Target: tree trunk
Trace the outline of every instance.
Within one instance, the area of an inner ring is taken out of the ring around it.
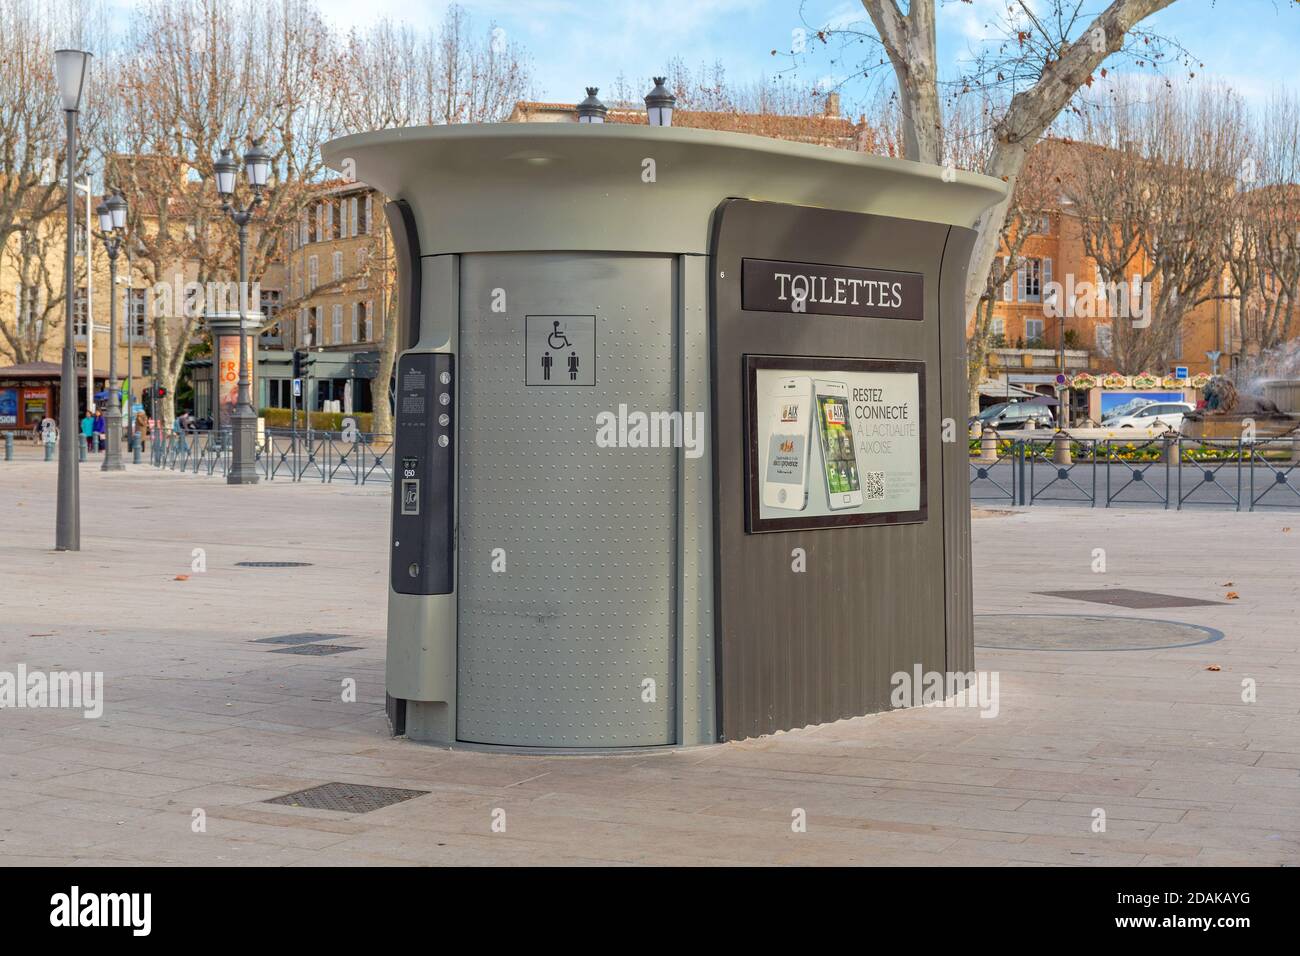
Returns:
[[[390,406],[389,388],[395,367],[398,339],[398,318],[395,307],[386,311],[378,365],[374,377],[371,381],[372,415],[372,432],[376,434],[393,435],[393,421]]]

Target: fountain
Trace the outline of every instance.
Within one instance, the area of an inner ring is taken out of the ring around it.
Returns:
[[[1300,426],[1300,408],[1290,403],[1284,412],[1275,398],[1241,392],[1230,378],[1214,375],[1203,389],[1204,406],[1184,416],[1180,432],[1184,437],[1196,439],[1237,439],[1243,435],[1247,421],[1253,423],[1253,434],[1256,439],[1278,438],[1296,431]],[[1287,403],[1300,402],[1300,380],[1271,380],[1259,384]]]

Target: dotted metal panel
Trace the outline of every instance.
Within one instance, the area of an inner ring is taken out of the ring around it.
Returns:
[[[700,412],[705,426],[699,439],[706,450],[699,458],[679,458],[681,567],[679,628],[681,632],[679,668],[681,715],[678,743],[687,745],[715,742],[717,735],[715,709],[714,636],[712,463],[710,413],[710,361],[707,304],[709,259],[699,256],[680,257],[680,355],[682,407],[692,413]]]
[[[458,605],[458,739],[468,742],[538,747],[616,747],[673,743],[676,471],[675,448],[598,447],[596,418],[600,412],[665,412],[674,409],[672,261],[669,257],[558,254],[470,254],[461,259]],[[525,316],[595,315],[597,367],[593,386],[525,386]],[[652,680],[654,701],[644,701],[646,679]],[[504,294],[504,313],[491,310]]]

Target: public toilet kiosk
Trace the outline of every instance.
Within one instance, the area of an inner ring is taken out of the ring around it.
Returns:
[[[718,131],[597,124],[497,125],[396,129],[344,137],[325,147],[329,165],[382,190],[397,252],[400,304],[386,683],[394,732],[433,743],[564,750],[657,747],[733,740],[888,709],[893,673],[973,670],[964,287],[977,216],[1005,196],[1005,184],[985,177],[833,149]]]

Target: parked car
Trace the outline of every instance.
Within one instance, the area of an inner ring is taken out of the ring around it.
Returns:
[[[1103,428],[1155,428],[1163,431],[1168,429],[1179,430],[1185,414],[1194,410],[1194,406],[1185,402],[1152,402],[1130,413],[1103,419]]]
[[[1050,407],[1029,402],[1002,402],[982,410],[979,415],[972,418],[969,423],[973,430],[981,430],[986,426],[1001,430],[1044,428],[1053,428],[1055,423],[1055,415]]]

